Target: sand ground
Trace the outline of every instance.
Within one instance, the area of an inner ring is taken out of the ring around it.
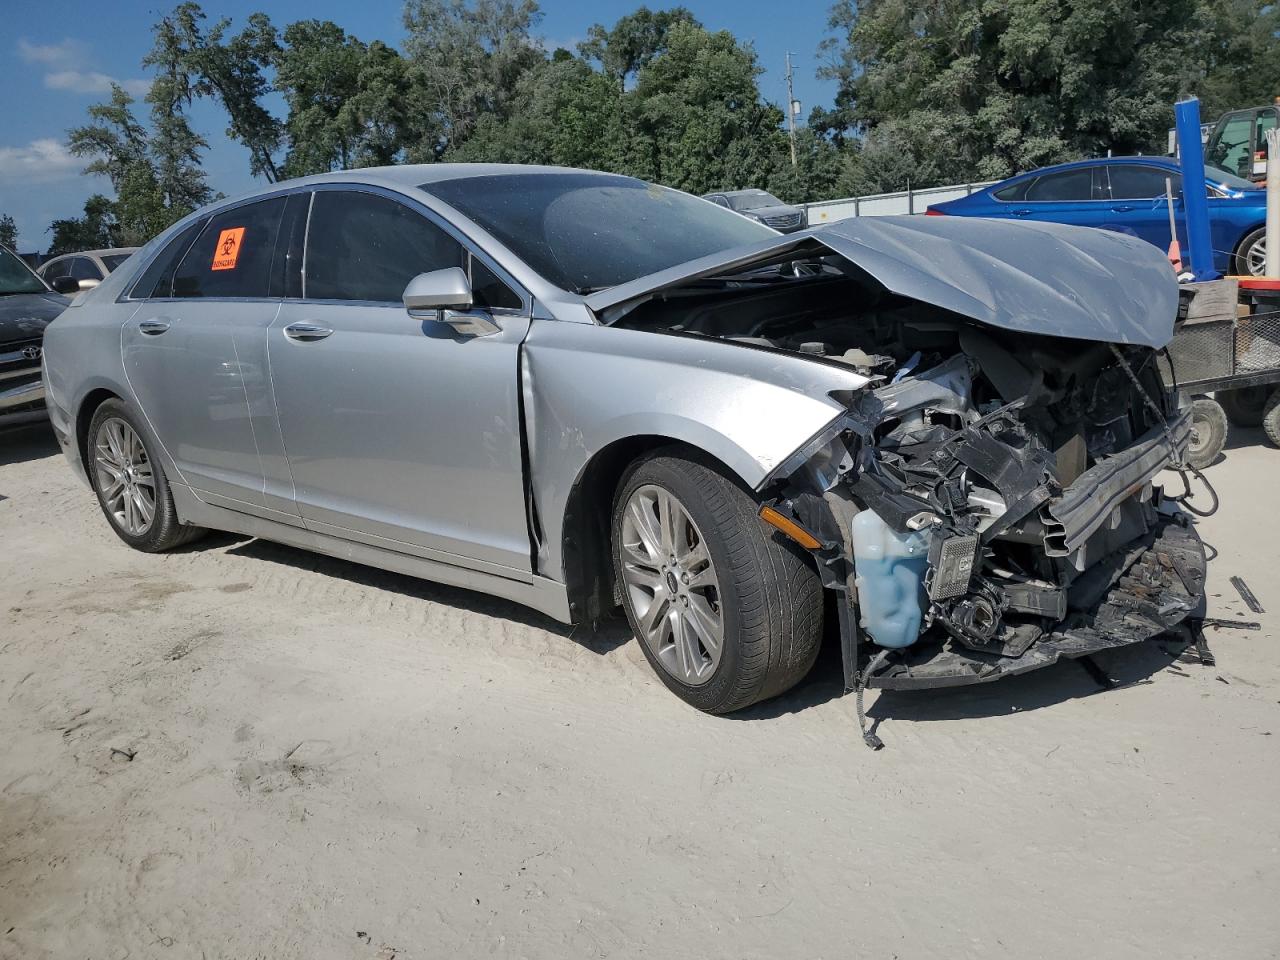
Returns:
[[[970,690],[868,697],[888,749],[874,755],[861,744],[830,652],[798,690],[732,719],[700,716],[665,692],[622,627],[571,631],[514,605],[252,540],[216,535],[174,555],[139,555],[119,543],[43,428],[0,436],[0,958],[279,958],[608,957],[715,958],[1262,958],[1280,956],[1280,456],[1244,431],[1210,474],[1223,496],[1223,511],[1200,527],[1219,555],[1211,566],[1210,615],[1262,620],[1262,631],[1209,633],[1219,665],[1209,669],[1174,644],[1155,643],[1099,659],[1124,686],[1104,692],[1077,663]],[[1268,612],[1251,615],[1227,581],[1244,576]]]

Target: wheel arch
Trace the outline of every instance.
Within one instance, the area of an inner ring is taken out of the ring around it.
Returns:
[[[688,440],[662,434],[636,434],[616,439],[597,451],[581,468],[569,492],[561,526],[560,543],[564,577],[573,623],[599,619],[617,606],[620,600],[614,583],[611,532],[613,506],[616,493],[632,468],[658,450],[681,452],[693,459],[712,465],[750,490],[743,477],[721,458]]]
[[[96,387],[87,393],[77,409],[75,417],[75,441],[86,475],[92,483],[88,445],[88,433],[94,414],[101,405],[108,400],[124,400],[119,394],[105,387]]]

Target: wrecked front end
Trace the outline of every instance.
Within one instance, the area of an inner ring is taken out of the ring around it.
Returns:
[[[816,554],[825,585],[848,599],[841,607],[846,676],[851,686],[864,642],[875,652],[861,678],[870,686],[898,689],[980,683],[1157,636],[1196,610],[1203,602],[1206,557],[1187,514],[1160,486],[1161,471],[1185,463],[1191,424],[1161,380],[1156,353],[1171,339],[1180,295],[1166,260],[1150,245],[1103,231],[1053,225],[917,217],[856,218],[760,250],[709,259],[642,280],[588,303],[609,323],[799,355],[856,371],[862,387],[833,395],[847,410],[758,486],[764,516],[785,531],[797,524]]]
[[[886,653],[874,659],[865,684],[890,689],[937,687],[982,682],[1151,638],[1173,627],[1203,602],[1205,551],[1180,506],[1164,494],[1157,475],[1186,456],[1190,417],[1176,410],[1159,377],[1153,349],[1024,336],[1002,338],[964,326],[956,330],[958,353],[935,353],[918,373],[898,367],[892,381],[849,397],[849,411],[798,458],[783,466],[767,491],[771,505],[817,535],[826,585],[847,595],[854,610],[845,626]]]

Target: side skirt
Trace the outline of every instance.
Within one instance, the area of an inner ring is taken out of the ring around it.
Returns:
[[[170,487],[178,514],[184,523],[255,537],[434,582],[460,587],[511,600],[539,611],[563,623],[571,623],[567,591],[564,584],[537,576],[527,583],[493,574],[417,557],[259,517],[203,502],[187,485],[171,482]]]

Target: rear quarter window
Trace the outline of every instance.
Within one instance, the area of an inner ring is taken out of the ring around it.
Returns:
[[[271,269],[278,231],[286,200],[284,196],[269,199],[234,208],[213,216],[183,259],[173,278],[173,296],[181,298],[267,298],[270,294]]]
[[[1018,202],[1025,199],[1026,192],[1033,180],[1024,180],[1019,182],[1006,186],[998,190],[993,191],[992,195],[995,199],[1006,202]]]

